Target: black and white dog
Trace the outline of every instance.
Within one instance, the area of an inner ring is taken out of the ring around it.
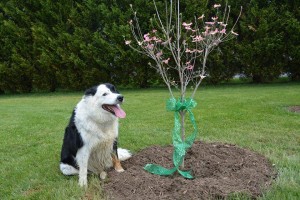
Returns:
[[[79,185],[87,187],[87,177],[88,171],[99,174],[101,179],[105,179],[107,175],[105,170],[113,166],[116,171],[120,172],[124,171],[120,163],[120,160],[125,160],[132,156],[128,150],[117,148],[118,128],[118,118],[124,118],[127,114],[121,109],[120,104],[124,101],[124,97],[120,94],[112,84],[106,83],[95,86],[87,90],[81,100],[77,105],[74,110],[69,123],[65,130],[65,133],[62,147],[60,167],[61,172],[65,175],[72,175],[79,174]]]

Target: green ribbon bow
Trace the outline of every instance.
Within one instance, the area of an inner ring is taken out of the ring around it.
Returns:
[[[167,176],[172,174],[177,171],[185,178],[192,179],[193,177],[189,171],[183,171],[179,169],[179,168],[183,161],[187,149],[191,147],[196,137],[197,133],[197,127],[194,116],[191,110],[198,104],[194,100],[189,98],[184,100],[177,100],[174,98],[170,98],[167,102],[166,106],[168,111],[175,111],[175,120],[172,139],[173,141],[173,145],[174,149],[173,154],[173,162],[174,166],[171,170],[155,164],[148,164],[143,168],[147,171],[154,174]],[[189,113],[189,117],[192,123],[194,130],[190,136],[186,137],[185,141],[182,140],[180,132],[181,128],[180,120],[180,116],[179,112],[185,110]]]

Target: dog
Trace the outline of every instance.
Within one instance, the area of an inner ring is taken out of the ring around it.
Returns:
[[[119,93],[116,89],[115,86],[109,83],[104,83],[86,90],[82,98],[73,111],[73,112],[68,125],[65,130],[61,153],[60,168],[61,172],[65,175],[79,175],[79,185],[83,187],[87,187],[87,174],[90,172],[100,175],[100,179],[105,179],[107,175],[106,170],[112,167],[118,172],[122,172],[124,170],[120,162],[131,157],[131,153],[125,149],[118,148],[118,118],[125,118],[126,114],[120,107],[124,100],[124,96]]]

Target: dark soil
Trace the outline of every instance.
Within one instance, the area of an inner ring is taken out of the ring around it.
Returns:
[[[295,112],[300,113],[300,106],[291,106],[287,108],[289,109],[288,110],[291,112]]]
[[[189,180],[184,178],[177,173],[169,177],[154,175],[145,171],[143,168],[147,163],[158,164],[168,168],[172,168],[172,146],[162,147],[154,146],[144,149],[122,164],[126,171],[119,174],[113,170],[108,173],[109,179],[104,184],[104,188],[109,199],[123,200],[126,199],[130,200],[167,199],[224,199],[235,194],[242,194],[254,199],[261,195],[270,185],[272,181],[277,175],[272,165],[264,156],[246,149],[240,148],[234,145],[218,143],[211,143],[195,142],[187,154],[185,161],[185,169],[193,172],[194,180]]]

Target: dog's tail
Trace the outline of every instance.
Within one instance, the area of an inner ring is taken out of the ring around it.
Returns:
[[[119,160],[123,161],[129,159],[132,155],[129,150],[120,148],[117,149],[118,155]]]

